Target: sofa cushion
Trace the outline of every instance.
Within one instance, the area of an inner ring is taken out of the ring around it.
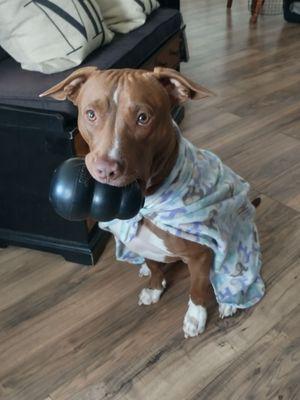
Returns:
[[[68,0],[57,0],[53,1],[43,0],[34,1],[22,0],[1,2],[0,9],[0,41],[3,48],[16,60],[21,63],[23,69],[48,73],[63,71],[77,66],[95,49],[111,41],[114,34],[107,28],[96,0],[72,2]]]
[[[93,65],[103,69],[114,68],[138,68],[167,40],[177,32],[179,31],[182,23],[181,15],[179,11],[174,9],[160,8],[151,14],[145,25],[127,34],[116,37],[111,43],[104,47],[93,52],[84,62],[81,66]],[[65,113],[72,117],[76,116],[76,108],[68,101],[63,102],[57,101],[51,98],[39,98],[38,95],[49,88],[62,80],[73,71],[70,70],[50,75],[35,72],[22,70],[17,62],[10,58],[0,61],[0,103],[8,105],[14,105]]]

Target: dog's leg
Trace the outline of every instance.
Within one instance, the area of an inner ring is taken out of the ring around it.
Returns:
[[[144,263],[140,265],[139,273],[139,277],[147,277],[151,276],[151,271],[147,265],[145,261]]]
[[[184,318],[183,329],[185,338],[197,336],[204,331],[207,317],[206,307],[209,296],[209,287],[210,283],[209,276],[213,256],[212,251],[205,247],[201,255],[189,260],[188,265],[191,278],[191,283],[190,298],[187,311]]]
[[[150,260],[146,260],[146,263],[151,272],[151,275],[148,288],[144,288],[141,292],[140,291],[138,305],[149,305],[155,303],[159,301],[161,295],[166,287],[166,281],[161,270],[162,263]]]
[[[220,303],[219,306],[219,314],[220,318],[228,317],[234,315],[236,313],[237,309],[237,307],[230,305],[229,305],[225,303]]]

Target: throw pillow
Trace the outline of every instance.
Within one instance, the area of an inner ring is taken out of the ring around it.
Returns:
[[[112,40],[113,34],[105,25],[97,0],[1,0],[0,5],[0,45],[15,59],[22,64],[22,68],[47,73],[59,72],[79,65],[87,55],[98,47]]]
[[[103,16],[109,28],[113,31],[120,33],[126,33],[144,24],[146,19],[146,16],[159,7],[159,3],[155,0],[98,0]]]
[[[151,14],[154,10],[158,8],[160,4],[159,3],[157,0],[134,0],[138,2],[138,3],[142,3],[141,6],[146,14],[147,15]]]

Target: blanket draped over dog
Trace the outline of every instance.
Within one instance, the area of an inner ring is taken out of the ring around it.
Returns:
[[[140,264],[144,263],[144,258],[130,251],[126,246],[137,234],[139,227],[139,222],[145,217],[162,230],[179,237],[208,246],[214,251],[214,259],[210,275],[210,279],[218,302],[233,305],[239,308],[248,308],[260,300],[264,293],[264,284],[260,276],[261,260],[260,249],[256,227],[253,221],[255,210],[248,198],[249,184],[223,164],[219,158],[209,151],[198,149],[180,135],[178,127],[179,152],[176,164],[170,174],[154,194],[146,197],[145,204],[136,217],[125,221],[115,220],[99,224],[101,228],[109,231],[114,226],[118,225],[118,234],[114,231],[116,242],[116,251],[117,259],[135,264]]]

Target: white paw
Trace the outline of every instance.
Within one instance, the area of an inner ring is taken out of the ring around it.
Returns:
[[[207,317],[207,312],[205,308],[203,306],[194,304],[190,298],[188,305],[188,309],[186,313],[184,318],[183,329],[185,338],[192,337],[194,337],[198,335],[204,331]]]
[[[139,273],[139,277],[147,277],[151,276],[151,272],[146,263],[144,263],[140,266]]]
[[[145,288],[140,292],[139,297],[138,305],[148,305],[156,303],[159,301],[160,297],[164,290],[166,286],[166,282],[164,279],[162,282],[163,289],[155,289]]]
[[[237,310],[237,307],[230,305],[229,305],[225,303],[221,303],[220,305],[219,303],[219,316],[223,319],[225,317],[231,316],[235,314]]]

